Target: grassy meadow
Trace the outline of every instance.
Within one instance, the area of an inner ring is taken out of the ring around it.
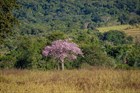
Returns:
[[[136,26],[128,25],[120,25],[116,26],[112,26],[106,27],[102,27],[96,28],[101,32],[106,32],[110,30],[115,30],[124,31],[125,33],[134,37],[138,37],[140,40],[140,25],[134,25]]]
[[[140,93],[140,71],[138,70],[117,70],[101,68],[93,68],[95,69],[87,70],[75,70],[55,71],[49,71],[21,70],[0,70],[0,93]]]
[[[130,25],[115,25],[117,26],[112,26],[102,27],[96,28],[101,32],[106,32],[110,30],[123,30],[128,28],[132,26]]]

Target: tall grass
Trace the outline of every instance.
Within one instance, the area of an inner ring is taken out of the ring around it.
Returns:
[[[118,26],[114,26],[102,27],[96,28],[101,32],[106,32],[110,30],[120,30],[121,31],[128,28],[129,28],[133,27],[129,25],[116,25]]]
[[[104,69],[100,69],[94,68],[96,69],[88,70],[80,70],[52,71],[39,71],[19,70],[1,70],[0,73],[0,93],[139,93],[140,91],[140,71],[138,70],[120,70]]]

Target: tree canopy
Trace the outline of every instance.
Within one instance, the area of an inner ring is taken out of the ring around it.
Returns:
[[[106,0],[17,0],[18,4],[21,5],[20,9],[14,12],[14,14],[20,21],[21,19],[23,23],[21,28],[20,28],[22,32],[26,33],[26,31],[30,32],[34,31],[38,33],[41,31],[47,30],[48,31],[57,30],[66,31],[72,29],[78,28],[83,29],[92,29],[99,26],[105,26],[123,24],[135,24],[140,23],[140,12],[139,14],[140,6],[140,1],[138,0],[110,0],[112,1]],[[44,26],[45,24],[46,28],[42,27],[43,24]],[[33,34],[35,33],[30,33]]]
[[[11,32],[12,34],[12,28],[15,24],[17,22],[16,19],[13,14],[13,10],[14,10],[16,6],[17,8],[16,0],[1,0],[0,3],[0,38],[1,40],[0,41],[2,41],[2,38],[6,38]]]

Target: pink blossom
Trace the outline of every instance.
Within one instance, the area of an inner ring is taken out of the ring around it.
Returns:
[[[46,46],[43,51],[42,54],[45,56],[52,56],[57,59],[61,61],[62,63],[65,59],[66,58],[70,60],[73,60],[77,58],[77,55],[83,55],[82,51],[81,50],[78,46],[78,45],[72,42],[71,42],[67,39],[65,40],[57,40],[53,42],[52,42],[51,46]]]

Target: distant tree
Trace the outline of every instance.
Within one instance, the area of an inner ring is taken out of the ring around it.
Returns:
[[[131,43],[133,40],[133,38],[129,36],[129,37],[122,31],[112,30],[111,31],[105,32],[103,36],[103,40],[106,40],[113,43],[114,44],[120,44]]]
[[[129,22],[130,18],[129,19],[129,15],[123,14],[118,18],[118,20],[121,24],[125,24]]]
[[[0,0],[0,38],[1,40],[0,41],[4,40],[2,39],[8,36],[10,32],[11,34],[12,30],[11,32],[12,28],[15,24],[17,22],[14,16],[13,17],[13,13],[12,13],[14,8],[17,7],[16,0]]]
[[[86,63],[92,66],[103,66],[110,67],[114,67],[115,63],[115,60],[112,58],[106,55],[105,53],[100,46],[101,45],[94,45],[90,46],[86,46],[82,47],[84,55],[84,57],[82,59],[81,61],[80,59],[81,63]]]
[[[15,44],[15,48],[16,46],[15,50],[11,51],[11,55],[13,59],[14,58],[16,59],[14,65],[15,63],[14,67],[16,68],[23,69],[34,69],[41,68],[38,66],[42,63],[39,61],[43,61],[40,59],[42,59],[42,55],[39,53],[42,52],[42,49],[46,42],[47,42],[46,39],[43,38],[43,40],[41,37],[37,38],[38,37],[31,37],[23,36],[18,38],[18,43]],[[11,60],[10,58],[9,60]],[[38,63],[39,62],[41,63]]]
[[[66,34],[65,36],[64,32],[58,31],[53,31],[55,32],[48,33],[47,38],[48,38],[50,42],[60,39],[65,39],[66,38]]]
[[[61,67],[63,71],[64,69],[64,61],[65,59],[72,60],[76,59],[77,57],[77,55],[83,55],[83,54],[80,48],[74,43],[73,43],[68,40],[57,40],[51,43],[53,44],[50,46],[46,46],[44,50],[43,51],[43,55],[46,56],[53,56],[56,60],[60,61],[58,63],[58,70],[59,68],[59,63],[61,63]]]
[[[136,44],[138,45],[134,45],[131,52],[128,54],[128,60],[127,58],[128,62],[127,63],[129,66],[140,67],[140,44]]]

